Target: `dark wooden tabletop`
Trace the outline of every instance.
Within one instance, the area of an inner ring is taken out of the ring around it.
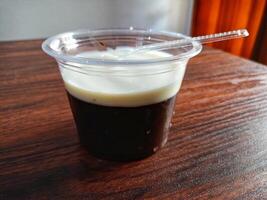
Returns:
[[[127,163],[117,163],[98,160],[90,156],[80,147],[72,116],[62,82],[55,61],[43,53],[40,47],[41,40],[32,41],[2,42],[0,46],[0,199],[112,199],[116,200],[127,199],[267,199],[267,67],[214,49],[205,49],[201,54],[190,61],[183,84],[178,96],[169,139],[167,145],[153,156],[140,161]]]

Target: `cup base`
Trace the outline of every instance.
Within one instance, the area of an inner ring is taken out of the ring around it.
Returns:
[[[127,154],[113,154],[115,155],[110,154],[106,154],[102,152],[96,152],[91,149],[87,148],[89,147],[84,145],[81,144],[81,145],[89,154],[98,159],[110,161],[122,162],[126,162],[137,161],[142,160],[151,156],[159,151],[165,144],[162,144],[161,147],[155,148],[151,151],[140,154],[131,154],[133,155]]]

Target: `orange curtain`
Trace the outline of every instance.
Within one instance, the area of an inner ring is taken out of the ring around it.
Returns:
[[[248,58],[252,57],[254,47],[256,42],[256,38],[258,33],[266,4],[266,0],[196,0],[195,3],[194,14],[192,28],[192,35],[195,36],[205,34],[209,34],[243,28],[247,28],[250,34],[250,36],[246,38],[233,40],[210,44],[210,46],[221,49],[234,54]]]

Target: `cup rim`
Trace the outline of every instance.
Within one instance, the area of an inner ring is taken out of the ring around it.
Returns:
[[[178,33],[166,31],[158,31],[150,29],[149,30],[139,29],[134,29],[132,27],[128,28],[106,29],[97,29],[93,30],[87,29],[83,29],[67,32],[62,33],[48,38],[42,43],[42,48],[44,52],[53,57],[59,62],[66,62],[82,64],[87,65],[134,65],[157,64],[178,61],[187,60],[199,54],[202,49],[202,45],[198,42],[191,39],[191,37]],[[168,57],[154,59],[144,60],[114,60],[91,58],[79,57],[62,53],[62,52],[51,47],[51,45],[60,39],[64,38],[68,38],[81,35],[96,36],[103,33],[122,34],[132,33],[141,34],[148,34],[148,33],[156,35],[160,35],[177,38],[181,38],[188,39],[192,45],[192,47],[189,51]]]

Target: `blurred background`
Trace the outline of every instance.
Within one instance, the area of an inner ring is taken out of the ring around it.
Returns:
[[[194,36],[242,28],[247,28],[250,33],[250,37],[243,39],[229,41],[208,45],[210,46],[221,49],[230,53],[267,64],[267,19],[266,0],[74,0],[0,0],[0,42],[17,40],[34,39],[42,39],[55,34],[67,31],[84,28],[94,29],[99,28],[130,27],[161,30],[165,30],[179,32],[189,35]]]

